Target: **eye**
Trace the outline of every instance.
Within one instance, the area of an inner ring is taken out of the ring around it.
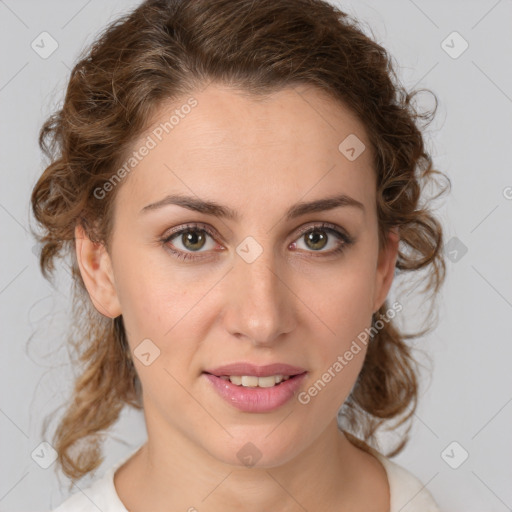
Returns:
[[[289,246],[295,248],[303,249],[309,252],[316,252],[327,253],[327,255],[337,254],[344,250],[349,245],[353,243],[353,239],[339,228],[333,224],[323,223],[321,225],[309,227],[302,230],[298,239]],[[329,246],[328,250],[323,250]],[[302,241],[303,246],[300,245]]]
[[[313,254],[314,257],[328,256],[340,253],[355,241],[348,234],[333,224],[326,223],[314,226],[309,226],[301,230],[297,239],[288,246],[293,249],[298,249],[311,253],[321,253],[317,256]],[[193,254],[205,252],[216,248],[215,234],[207,225],[199,224],[188,224],[164,237],[161,241],[172,254],[179,259],[188,260],[197,259],[201,257]],[[331,245],[330,250],[323,250]],[[207,244],[210,237],[210,245]]]
[[[165,237],[162,241],[175,256],[181,259],[194,259],[194,256],[190,253],[199,252],[206,246],[206,250],[215,248],[216,244],[213,240],[214,234],[206,225],[191,224],[193,225],[187,225]],[[207,244],[207,238],[211,238],[213,243],[212,242],[208,248]]]

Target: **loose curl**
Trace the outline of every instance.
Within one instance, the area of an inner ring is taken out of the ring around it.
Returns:
[[[43,233],[35,235],[41,244],[40,265],[44,277],[52,279],[55,259],[69,254],[74,287],[73,324],[69,338],[82,365],[69,405],[55,432],[53,443],[62,469],[73,481],[96,469],[102,462],[100,437],[117,419],[124,405],[142,409],[141,384],[130,357],[122,316],[112,321],[96,311],[88,297],[77,263],[74,234],[76,225],[81,225],[90,239],[109,247],[112,225],[112,209],[119,186],[100,199],[94,194],[118,169],[162,103],[178,99],[212,82],[224,83],[251,95],[263,95],[300,84],[310,84],[351,108],[364,125],[374,150],[374,166],[377,177],[377,206],[380,248],[391,226],[399,227],[400,243],[396,266],[398,272],[427,271],[426,290],[436,294],[445,278],[442,227],[427,204],[419,205],[426,184],[442,173],[434,169],[417,121],[431,119],[437,110],[420,114],[411,101],[419,91],[407,92],[396,77],[392,60],[387,51],[365,34],[357,21],[333,6],[320,0],[149,0],[109,25],[79,58],[71,73],[62,108],[49,116],[39,134],[39,146],[50,162],[34,187],[31,198],[32,211]],[[390,319],[369,342],[364,365],[339,417],[347,421],[346,437],[365,449],[376,440],[376,431],[386,420],[397,420],[394,428],[411,419],[416,407],[418,391],[417,365],[405,340],[422,335],[429,329],[406,335]],[[407,442],[410,426],[399,445],[388,457],[400,452]],[[387,299],[377,313],[382,316],[389,308]]]

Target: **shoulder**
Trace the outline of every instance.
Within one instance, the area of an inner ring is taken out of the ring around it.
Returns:
[[[142,446],[137,446],[136,449],[129,452],[106,471],[104,475],[87,488],[78,490],[51,512],[99,512],[128,512],[118,495],[114,483],[114,475],[117,469],[141,449]]]
[[[417,477],[400,465],[376,451],[372,451],[380,461],[387,472],[390,490],[391,504],[390,512],[440,512],[438,505],[426,487]]]
[[[103,512],[127,512],[125,508],[117,496],[113,483],[114,468],[110,468],[103,477],[97,480],[89,487],[77,491],[51,512],[98,512],[99,509]]]

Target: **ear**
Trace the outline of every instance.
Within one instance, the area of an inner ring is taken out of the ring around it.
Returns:
[[[395,272],[395,266],[398,253],[399,237],[398,227],[392,227],[388,233],[387,237],[386,244],[379,252],[376,274],[375,291],[373,309],[374,314],[382,306],[387,296],[392,284]]]
[[[75,229],[75,244],[77,259],[81,275],[94,307],[103,315],[114,319],[122,313],[116,292],[110,257],[103,244],[92,242],[86,234],[82,226],[78,225]]]

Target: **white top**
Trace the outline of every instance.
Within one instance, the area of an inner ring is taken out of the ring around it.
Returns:
[[[387,473],[390,491],[390,512],[441,512],[431,495],[418,478],[401,466],[387,458],[375,450],[371,450],[373,454],[380,460]],[[73,494],[59,506],[50,512],[100,512],[128,512],[118,495],[114,483],[114,472],[141,448],[140,447],[126,456],[105,472],[103,477],[97,480],[90,486]]]

